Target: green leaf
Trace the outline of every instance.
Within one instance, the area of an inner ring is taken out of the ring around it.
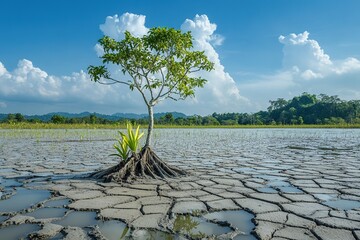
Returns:
[[[109,156],[117,156],[121,158],[121,160],[126,161],[128,157],[129,149],[128,151],[128,146],[126,142],[123,137],[122,138],[122,140],[117,140],[117,145],[116,142],[113,146],[117,152],[116,154],[112,154]],[[122,133],[120,132],[118,133],[122,136]]]
[[[150,28],[147,34],[137,37],[126,31],[124,39],[118,41],[108,36],[103,37],[98,41],[105,53],[101,57],[103,66],[88,66],[88,72],[92,81],[103,83],[99,80],[106,79],[111,83],[118,83],[127,84],[131,91],[136,90],[140,92],[146,105],[150,103],[156,104],[162,100],[168,98],[176,100],[194,96],[196,88],[203,87],[207,80],[202,77],[196,77],[191,73],[205,71],[210,71],[214,69],[214,64],[207,57],[203,51],[193,51],[193,39],[190,32],[183,33],[179,30],[172,28],[160,27]],[[143,135],[134,136],[128,132],[128,136],[122,140],[134,153],[138,146],[133,142]],[[115,65],[118,66],[118,72],[122,72],[127,79],[114,79],[106,67]]]
[[[123,239],[124,239],[124,238],[127,234],[129,230],[129,228],[130,227],[126,226],[122,233],[121,237],[120,235],[120,240]]]

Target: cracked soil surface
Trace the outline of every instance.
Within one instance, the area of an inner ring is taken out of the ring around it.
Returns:
[[[213,212],[221,213],[229,210],[244,210],[254,215],[252,220],[243,224],[254,224],[251,234],[244,232],[226,219],[213,219],[210,223],[232,228],[225,234],[208,234],[207,238],[220,239],[323,239],[360,240],[360,130],[316,129],[160,129],[155,132],[154,149],[160,157],[172,164],[187,170],[189,175],[181,178],[161,180],[155,179],[140,179],[132,183],[105,183],[87,179],[80,179],[84,174],[116,164],[117,159],[107,156],[114,151],[112,147],[115,131],[111,130],[0,130],[0,176],[3,201],[0,199],[0,233],[18,225],[32,224],[39,227],[27,233],[29,237],[36,239],[107,239],[99,229],[97,222],[82,226],[67,226],[56,223],[74,212],[94,212],[97,220],[119,220],[131,228],[132,232],[127,234],[127,238],[142,239],[141,229],[150,229],[171,233],[174,239],[197,238],[188,234],[178,235],[174,229],[174,220],[177,215],[190,214],[198,216]],[[19,210],[9,209],[5,202],[15,197],[19,189],[44,190],[50,191],[51,195]],[[33,217],[28,214],[43,208],[50,208],[52,203],[57,208],[65,208],[66,214],[53,217]]]

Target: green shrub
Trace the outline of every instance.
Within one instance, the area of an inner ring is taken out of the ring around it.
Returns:
[[[118,142],[118,146],[116,143],[112,146],[117,150],[117,153],[115,154],[111,154],[111,156],[116,156],[120,157],[123,161],[125,161],[127,160],[129,151],[128,150],[128,146],[125,141],[119,139]]]
[[[121,137],[122,138],[117,140],[117,144],[115,143],[113,147],[116,149],[117,153],[113,154],[110,155],[113,156],[117,156],[121,158],[122,160],[126,161],[128,158],[129,152],[129,148],[133,155],[136,154],[137,150],[138,150],[139,142],[141,138],[144,134],[139,132],[140,126],[139,124],[134,133],[133,127],[131,123],[127,123],[127,134],[125,134],[119,131],[118,132]]]
[[[144,134],[139,132],[140,125],[139,124],[134,133],[133,128],[133,127],[131,123],[127,123],[127,135],[121,132],[119,132],[121,135],[124,142],[126,142],[127,145],[134,155],[136,153],[138,148],[140,139]]]

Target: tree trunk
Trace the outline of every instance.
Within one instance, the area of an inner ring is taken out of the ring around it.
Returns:
[[[152,132],[154,124],[153,107],[154,106],[150,105],[148,107],[149,121],[148,130],[145,146],[143,147],[150,147],[151,143]]]
[[[154,123],[153,110],[153,105],[149,104],[148,107],[149,119],[149,123],[147,136],[145,145],[139,153],[133,154],[127,160],[121,161],[118,165],[102,170],[93,173],[88,176],[98,179],[102,179],[106,181],[110,181],[121,182],[125,181],[130,182],[135,179],[139,177],[144,178],[165,178],[178,177],[186,175],[186,171],[180,169],[176,167],[169,165],[158,157],[153,151],[150,147],[153,127]]]
[[[104,170],[101,170],[91,174],[89,176],[97,179],[101,179],[107,182],[109,181],[122,182],[131,182],[139,178],[147,178],[160,179],[177,177],[186,176],[186,171],[180,169],[174,166],[170,166],[165,162],[160,159],[149,147],[144,147],[139,154],[131,155],[126,161],[122,161],[117,165]]]

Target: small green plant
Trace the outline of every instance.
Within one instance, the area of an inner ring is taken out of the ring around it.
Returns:
[[[131,123],[127,123],[127,135],[121,132],[119,132],[122,137],[122,139],[126,144],[134,155],[137,151],[139,144],[139,142],[140,138],[145,134],[139,132],[140,126],[139,124],[134,133],[133,128],[133,127]]]
[[[117,139],[118,144],[116,144],[116,143],[112,146],[116,149],[117,153],[109,155],[112,156],[117,156],[121,158],[122,160],[126,161],[128,157],[128,146],[125,141],[119,139],[118,141]]]
[[[127,135],[119,131],[118,132],[122,139],[118,139],[116,143],[112,146],[116,149],[117,153],[109,155],[112,156],[117,156],[121,158],[122,160],[126,161],[128,158],[129,152],[129,148],[133,155],[136,154],[139,144],[139,142],[140,138],[145,134],[139,132],[140,126],[140,124],[136,129],[134,133],[133,128],[133,127],[131,123],[127,123]]]

